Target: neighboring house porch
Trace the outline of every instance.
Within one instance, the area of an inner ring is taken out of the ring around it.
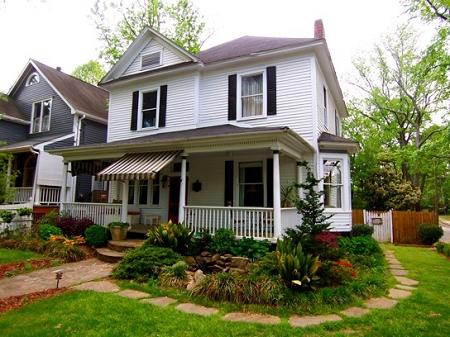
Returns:
[[[231,125],[221,125],[177,132],[165,133],[95,146],[85,146],[54,151],[65,158],[65,169],[76,175],[82,173],[96,175],[99,180],[108,182],[108,203],[75,203],[62,201],[60,209],[74,216],[91,218],[98,224],[106,225],[110,222],[119,220],[129,222],[133,231],[146,232],[149,226],[170,220],[184,223],[193,230],[207,229],[212,233],[219,228],[230,228],[239,236],[273,239],[281,236],[286,228],[297,225],[301,220],[295,209],[287,205],[282,198],[281,187],[303,180],[305,173],[297,163],[306,159],[314,166],[314,149],[297,134],[288,128],[278,127],[243,128]],[[342,192],[342,209],[336,212],[336,219],[333,223],[333,230],[345,231],[351,222],[351,209],[347,195]]]

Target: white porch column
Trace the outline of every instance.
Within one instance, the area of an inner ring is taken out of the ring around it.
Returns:
[[[273,150],[273,208],[274,216],[273,214],[274,224],[274,234],[275,238],[280,238],[282,233],[281,214],[281,202],[280,189],[281,185],[280,178],[279,152],[279,150]]]
[[[123,222],[127,222],[128,214],[128,198],[129,186],[129,182],[128,180],[124,180],[122,184],[122,202],[121,217],[121,221]]]
[[[64,209],[63,208],[62,204],[66,202],[67,194],[67,181],[68,167],[68,163],[64,162],[63,168],[62,183],[60,197],[60,210]]]
[[[179,223],[183,223],[184,221],[184,208],[186,204],[186,182],[187,160],[187,156],[188,155],[184,154],[182,156],[181,167],[180,194],[179,192],[180,199],[179,197],[179,202],[178,219]]]
[[[8,156],[7,171],[6,184],[6,188],[8,188],[8,190],[11,186],[11,181],[12,163],[12,155],[10,155]]]
[[[302,182],[302,169],[301,162],[297,162],[296,165],[297,171],[296,182],[297,184],[301,184]],[[297,189],[298,197],[298,198],[302,198],[302,189],[300,187]]]

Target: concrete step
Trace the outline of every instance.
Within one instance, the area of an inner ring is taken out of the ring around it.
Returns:
[[[111,250],[119,252],[123,252],[129,249],[132,249],[140,247],[144,242],[144,240],[136,239],[127,239],[125,240],[118,241],[114,241],[112,240],[108,241],[108,248]]]
[[[120,252],[106,248],[99,248],[97,249],[96,250],[96,255],[99,260],[106,262],[112,263],[116,263],[123,259],[123,258],[125,254],[124,252]]]

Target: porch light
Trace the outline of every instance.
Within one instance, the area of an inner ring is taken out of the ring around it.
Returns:
[[[192,185],[192,189],[194,192],[198,192],[201,191],[202,187],[202,183],[197,179]]]
[[[57,290],[59,287],[59,283],[63,276],[63,270],[56,270],[55,272],[56,276],[56,278],[55,276],[57,282],[56,286]]]

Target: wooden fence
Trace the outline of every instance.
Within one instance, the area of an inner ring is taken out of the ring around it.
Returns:
[[[419,225],[425,223],[438,224],[438,216],[435,212],[423,211],[418,212],[416,211],[392,211],[393,241],[394,243],[409,244],[420,244],[420,240],[418,236],[418,229]],[[352,224],[361,224],[365,222],[364,210],[354,209],[352,215]]]

